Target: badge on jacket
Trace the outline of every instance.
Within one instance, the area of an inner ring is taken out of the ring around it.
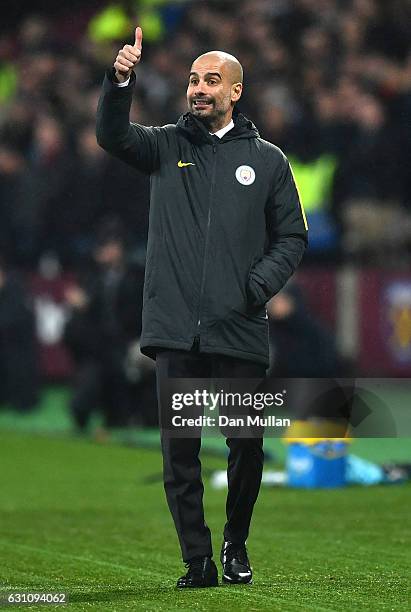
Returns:
[[[244,185],[252,185],[255,180],[255,173],[254,169],[250,166],[246,165],[240,165],[236,170],[235,175],[238,182]]]

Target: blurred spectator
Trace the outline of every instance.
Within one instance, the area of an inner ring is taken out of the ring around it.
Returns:
[[[27,164],[24,158],[17,148],[8,146],[0,145],[0,216],[1,220],[0,227],[0,248],[6,259],[15,263],[20,263],[17,252],[19,216],[22,194],[22,181]]]
[[[63,226],[63,218],[66,229],[64,237],[67,243],[67,253],[70,265],[77,267],[86,264],[92,254],[93,236],[90,230],[102,215],[102,204],[104,200],[104,191],[107,186],[105,179],[107,160],[106,156],[102,155],[96,142],[94,125],[88,123],[80,128],[77,135],[77,155],[73,160],[72,173],[70,177],[70,200],[65,209],[60,212],[63,216],[59,223]]]
[[[70,206],[70,169],[72,165],[72,161],[63,125],[54,117],[50,115],[40,115],[34,128],[32,141],[28,157],[28,166],[22,182],[22,196],[18,206],[20,214],[20,239],[17,246],[22,259],[22,263],[29,264],[31,260],[37,261],[40,255],[46,251],[52,251],[56,253],[61,261],[65,262],[67,255],[67,248],[66,239],[67,229],[66,212]]]
[[[26,411],[34,407],[37,400],[38,380],[34,314],[25,287],[21,282],[8,268],[4,259],[0,256],[0,404],[8,403],[18,411]]]
[[[339,355],[333,336],[308,310],[299,287],[293,283],[288,283],[282,291],[268,302],[267,311],[270,321],[271,362],[268,376],[277,379],[276,384],[280,388],[281,384],[278,379],[285,378],[284,387],[287,391],[287,404],[294,417],[301,418],[321,417],[327,419],[350,418],[354,393],[354,382],[347,378],[348,368]]]
[[[350,144],[347,148],[340,164],[337,199],[343,206],[342,221],[345,232],[344,246],[347,253],[365,253],[370,258],[370,250],[380,251],[383,257],[387,257],[387,247],[391,246],[391,251],[397,250],[398,254],[410,238],[405,209],[401,212],[399,208],[404,192],[404,183],[398,158],[401,147],[400,135],[395,125],[388,125],[385,110],[376,97],[362,92],[356,92],[356,101],[351,110],[352,118],[356,121]]]
[[[123,426],[132,422],[155,424],[154,380],[151,362],[139,353],[138,342],[141,331],[143,272],[141,268],[134,269],[127,262],[124,238],[117,224],[111,222],[101,228],[94,251],[94,266],[81,280],[79,284],[69,287],[66,293],[66,300],[71,312],[65,330],[65,342],[71,353],[75,363],[74,387],[71,409],[75,423],[79,430],[86,429],[92,413],[101,408],[104,415],[104,423],[107,428]]]
[[[302,294],[298,286],[289,282],[284,289],[267,303],[267,311],[270,322],[271,361],[269,375],[274,377],[295,378],[327,378],[343,375],[341,361],[332,335],[324,327],[308,310],[304,302]]]

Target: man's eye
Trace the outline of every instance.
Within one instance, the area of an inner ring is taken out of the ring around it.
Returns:
[[[190,81],[191,86],[192,85],[196,85],[198,82],[198,81],[193,79],[193,80]]]
[[[211,79],[208,81],[210,85],[212,85],[216,84],[216,80],[212,79]]]

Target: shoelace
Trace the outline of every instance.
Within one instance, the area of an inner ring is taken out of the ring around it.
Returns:
[[[249,564],[246,546],[244,545],[235,546],[234,544],[230,544],[224,552],[224,556],[228,562],[235,557],[241,564],[248,566]]]
[[[191,560],[185,563],[185,566],[188,570],[187,574],[190,575],[198,574],[202,572],[203,566],[203,562],[204,562],[203,558],[199,558]]]

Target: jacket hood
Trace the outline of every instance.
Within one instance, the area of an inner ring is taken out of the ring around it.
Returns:
[[[194,117],[191,112],[187,112],[180,117],[176,125],[178,129],[183,131],[190,139],[196,142],[212,142],[212,137],[203,122]],[[254,123],[234,108],[233,115],[234,127],[226,133],[221,140],[226,141],[235,139],[254,138],[259,137],[259,133]]]

